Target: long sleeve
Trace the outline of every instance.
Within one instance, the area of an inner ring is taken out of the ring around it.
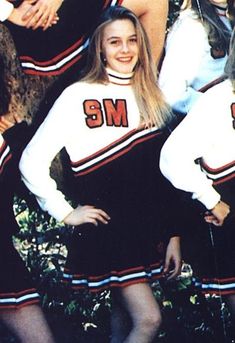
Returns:
[[[22,175],[22,179],[31,192],[35,194],[38,202],[42,209],[46,211],[59,221],[63,220],[73,209],[67,201],[66,201],[64,196],[57,188],[56,182],[50,177],[50,170],[51,162],[59,151],[65,146],[69,139],[70,133],[70,129],[73,124],[71,121],[73,106],[70,104],[71,100],[71,95],[66,89],[53,106],[47,117],[34,136],[24,151],[20,163],[20,168]]]
[[[170,136],[162,148],[160,160],[160,168],[163,174],[175,187],[184,191],[191,192],[193,199],[199,200],[207,209],[211,209],[217,204],[220,199],[220,195],[213,187],[212,182],[201,169],[200,165],[195,161],[207,155],[213,147],[213,143],[221,134],[220,126],[216,113],[208,104],[213,104],[213,93],[203,95],[193,108]]]
[[[212,59],[209,50],[209,45],[207,41],[207,34],[201,22],[197,19],[188,11],[184,11],[173,26],[172,30],[168,35],[166,46],[166,52],[160,72],[159,79],[159,85],[165,96],[167,101],[175,111],[185,114],[189,111],[192,106],[202,94],[199,89],[207,83],[207,79],[214,76],[210,76],[210,68],[207,69],[202,66],[206,65],[208,68],[208,60]]]
[[[14,8],[13,4],[12,4],[8,1],[4,0],[0,0],[0,21],[2,22],[6,20],[10,15],[12,11]]]
[[[23,180],[27,186],[36,196],[41,207],[58,220],[63,220],[73,209],[67,201],[62,193],[57,189],[55,181],[50,176],[49,171],[51,163],[57,153],[64,147],[69,157],[70,170],[74,178],[74,184],[81,182],[80,176],[87,176],[94,171],[98,170],[120,155],[122,156],[137,139],[141,139],[142,133],[136,130],[139,124],[139,113],[131,85],[118,85],[110,82],[109,84],[77,82],[66,89],[58,99],[52,108],[44,122],[26,148],[21,159],[20,166]],[[96,202],[97,197],[84,195],[86,188],[81,187],[71,198],[74,204]],[[91,177],[90,187],[93,193],[97,187],[101,187],[100,182],[93,182]],[[116,77],[112,74],[110,78]],[[126,76],[123,81],[126,82]]]

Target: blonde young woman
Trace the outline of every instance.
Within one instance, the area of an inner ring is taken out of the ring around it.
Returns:
[[[228,55],[229,42],[233,24],[233,17],[234,11],[233,0],[185,0],[179,16],[169,32],[166,42],[165,55],[159,77],[159,84],[168,102],[172,106],[173,110],[181,115],[186,115],[191,108],[206,90],[223,79],[224,68]]]
[[[165,138],[164,129],[171,118],[168,109],[157,86],[147,38],[142,26],[136,16],[124,7],[114,6],[104,13],[91,39],[89,53],[88,70],[84,79],[67,88],[57,100],[43,123],[25,150],[20,163],[23,180],[36,197],[42,208],[58,220],[74,227],[73,236],[68,246],[68,255],[64,273],[64,281],[75,289],[86,288],[93,292],[111,288],[115,299],[112,320],[112,342],[139,343],[152,342],[161,322],[160,309],[152,293],[149,282],[164,275],[171,278],[177,275],[180,269],[180,258],[179,239],[175,220],[168,214],[177,204],[173,190],[159,172],[158,164],[159,152]],[[71,203],[56,187],[56,183],[51,179],[49,171],[52,160],[64,146],[70,158],[73,177]],[[124,312],[131,321],[131,326],[126,328],[126,318]]]

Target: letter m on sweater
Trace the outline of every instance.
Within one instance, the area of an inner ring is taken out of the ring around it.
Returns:
[[[115,101],[115,104],[112,99],[105,99],[103,100],[104,106],[107,126],[126,127],[128,126],[127,115],[126,101],[124,100],[119,99]]]

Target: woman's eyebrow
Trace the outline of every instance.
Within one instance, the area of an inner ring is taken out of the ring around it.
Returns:
[[[115,39],[119,39],[122,37],[118,36],[110,36],[112,37],[108,37],[107,40]],[[128,38],[136,37],[138,35],[135,34],[131,34],[133,35],[128,36]]]

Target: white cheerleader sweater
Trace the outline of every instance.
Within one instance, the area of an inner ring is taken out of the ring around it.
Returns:
[[[126,75],[122,76],[118,74],[118,78],[110,76],[110,83],[106,85],[104,84],[90,84],[83,82],[78,82],[67,88],[57,100],[48,115],[23,153],[20,164],[20,168],[23,180],[28,188],[34,193],[41,207],[51,215],[61,222],[73,209],[67,201],[62,193],[57,189],[55,181],[50,177],[49,172],[50,166],[53,159],[60,150],[65,147],[70,157],[71,163],[75,168],[74,172],[82,174],[87,168],[91,168],[98,163],[104,163],[105,160],[111,158],[107,154],[114,154],[118,155],[121,150],[125,149],[125,144],[130,144],[130,139],[134,140],[139,139],[146,134],[148,130],[142,132],[134,131],[138,128],[140,117],[134,94],[130,83],[130,76]],[[95,159],[99,152],[99,161]],[[114,144],[112,149],[106,149]]]
[[[10,15],[14,8],[13,4],[12,4],[6,0],[0,0],[0,21],[2,22],[6,20]]]
[[[174,24],[167,38],[164,58],[159,77],[159,84],[165,96],[167,101],[172,107],[176,111],[182,114],[186,114],[190,110],[192,106],[201,95],[201,89],[208,86],[210,83],[215,81],[223,75],[224,67],[227,59],[227,55],[216,59],[211,56],[211,48],[208,42],[207,33],[201,22],[197,17],[192,10],[183,10]],[[225,11],[217,11],[221,19],[231,31],[231,27],[229,21],[225,15]]]
[[[235,106],[235,98],[230,81],[226,80],[220,84],[215,86],[202,95],[202,96],[188,114],[173,132],[165,143],[161,151],[160,168],[165,177],[170,180],[175,187],[191,193],[193,198],[199,200],[208,209],[212,209],[218,202],[221,196],[216,190],[214,186],[228,181],[235,177]],[[201,163],[195,163],[200,159]]]

